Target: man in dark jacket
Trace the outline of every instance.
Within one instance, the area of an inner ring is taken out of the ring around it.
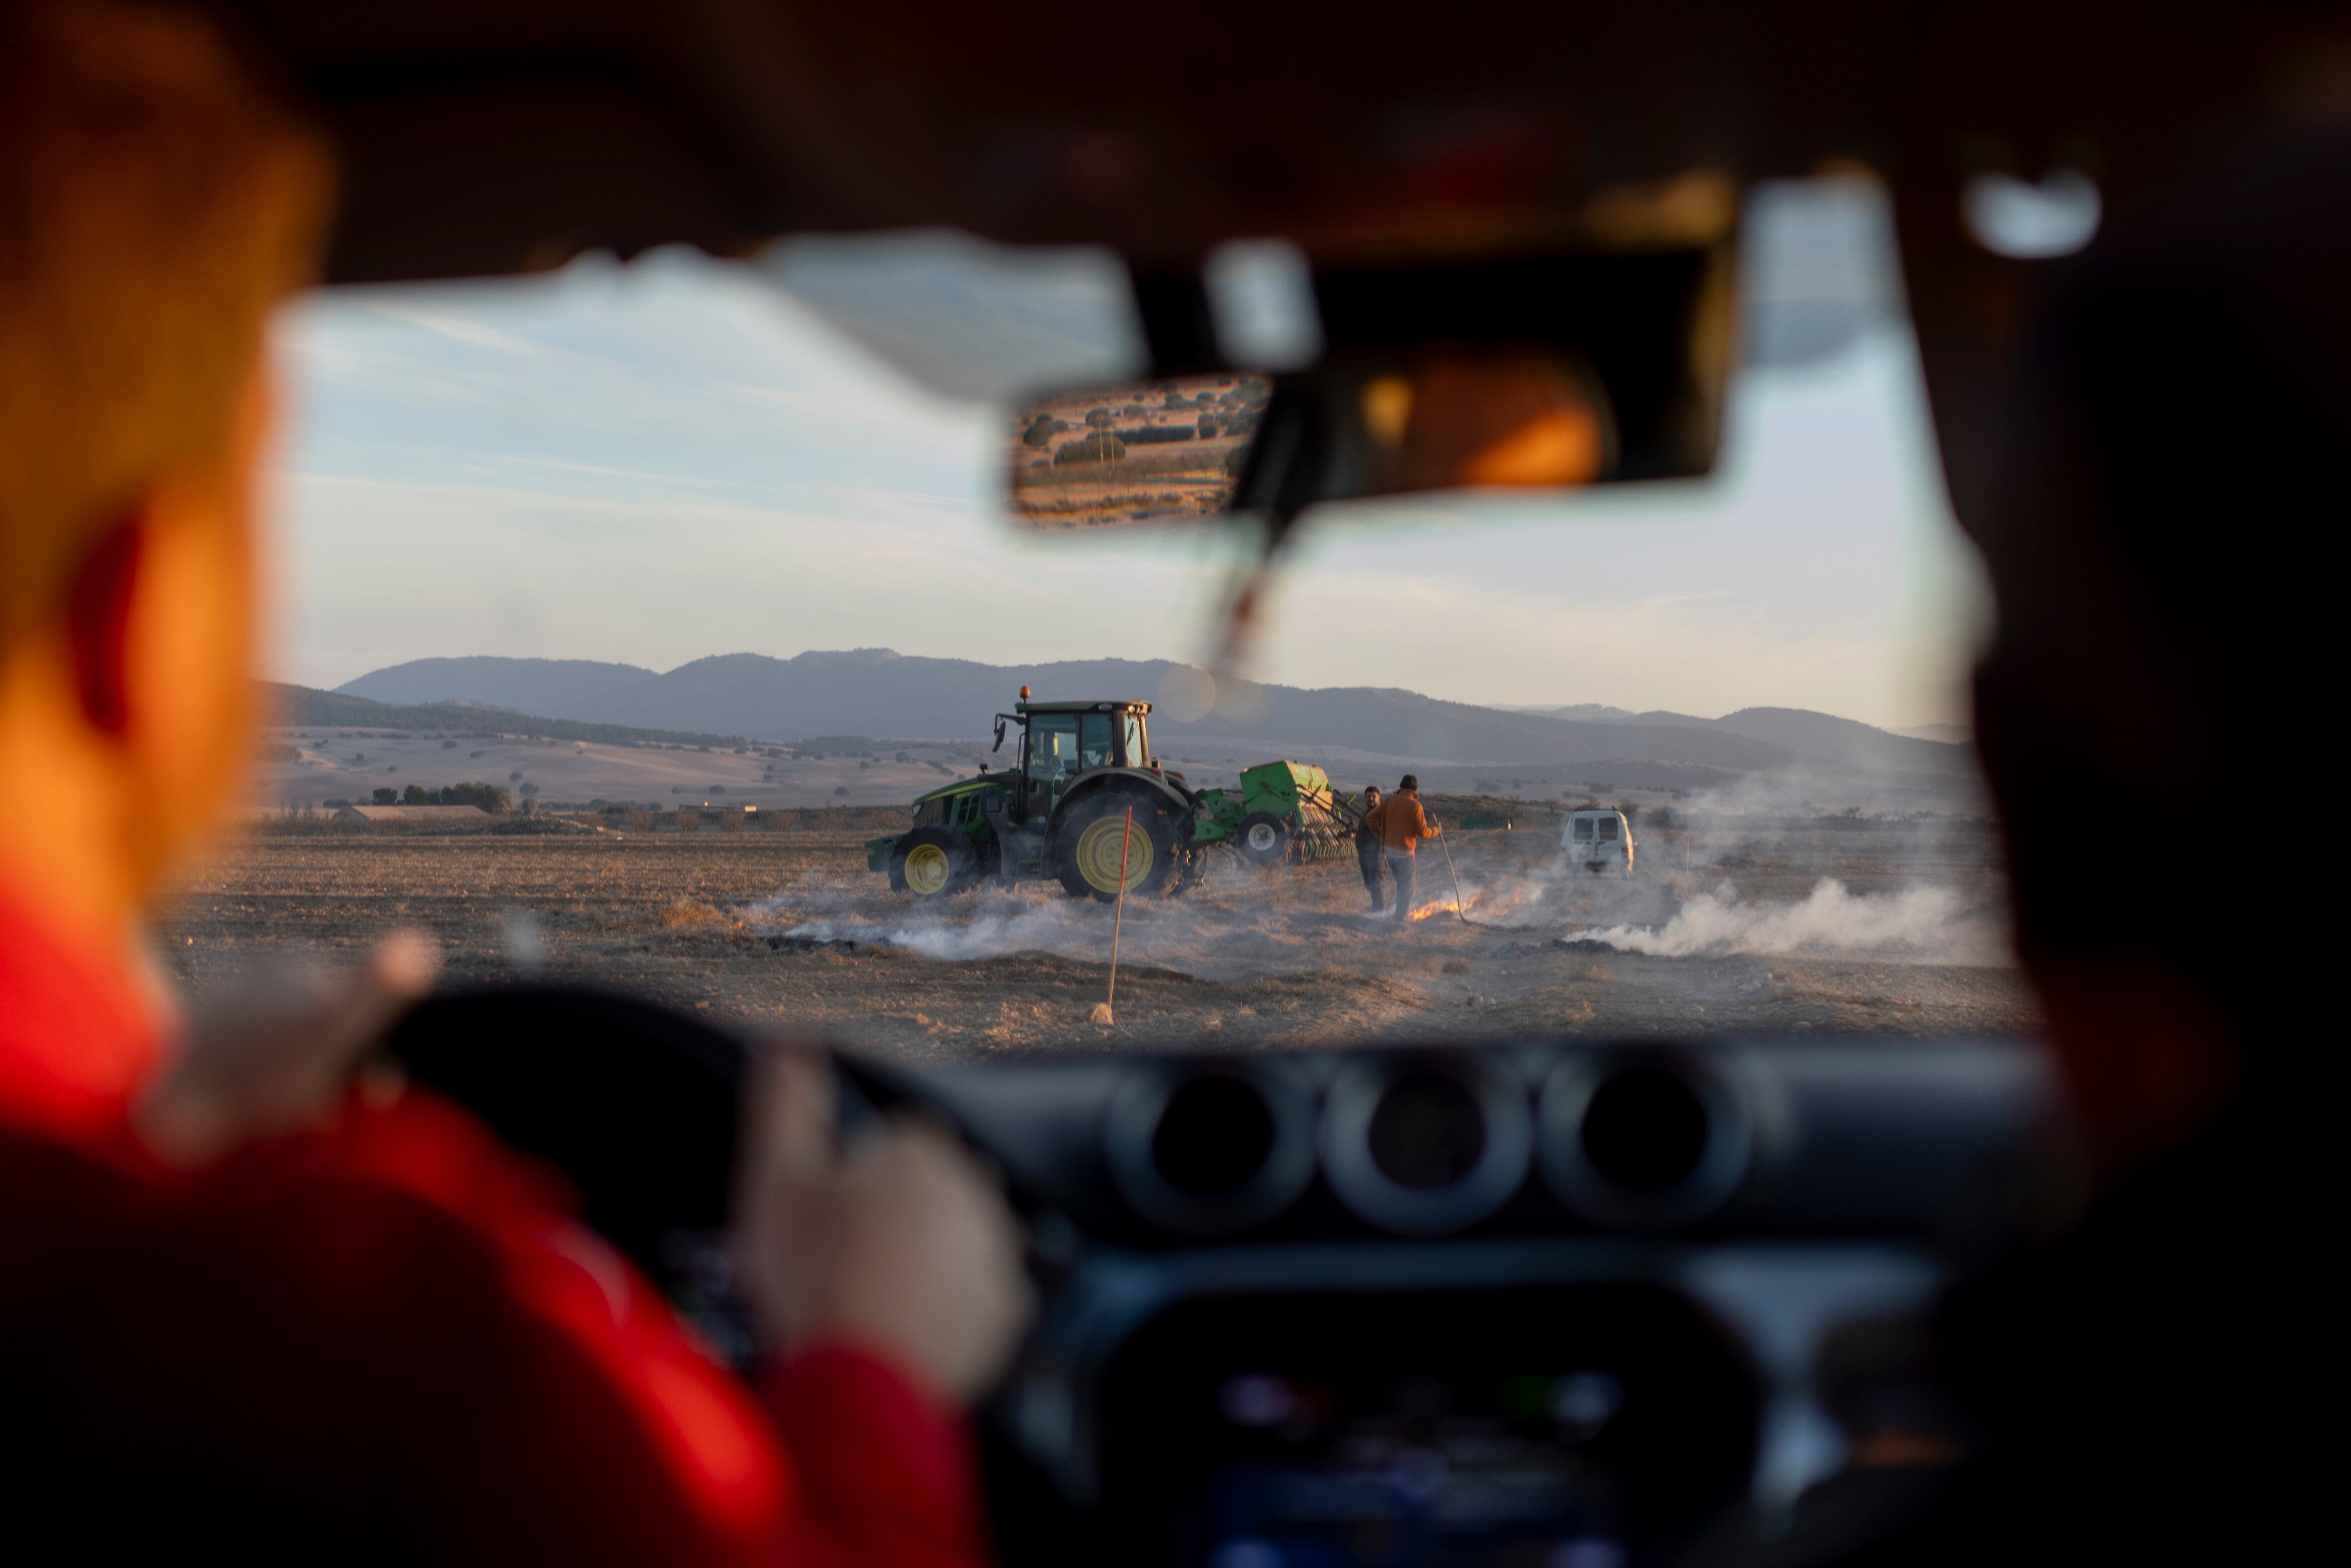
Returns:
[[[1367,824],[1377,833],[1386,867],[1397,884],[1394,918],[1400,923],[1408,920],[1412,915],[1416,848],[1418,841],[1438,835],[1439,826],[1424,811],[1418,794],[1416,775],[1403,776],[1396,793],[1367,816]]]
[[[1354,836],[1360,872],[1371,898],[1371,913],[1383,913],[1386,904],[1386,892],[1382,877],[1382,845],[1379,834],[1372,821],[1372,816],[1381,803],[1381,792],[1376,786],[1367,786],[1363,793],[1363,813]]]

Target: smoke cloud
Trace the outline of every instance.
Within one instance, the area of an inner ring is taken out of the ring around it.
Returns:
[[[1838,880],[1823,878],[1799,904],[1746,904],[1732,888],[1697,893],[1660,926],[1616,925],[1583,934],[1626,952],[1665,956],[1735,954],[1774,956],[1864,955],[1916,961],[1978,965],[2007,963],[2005,938],[1997,922],[1967,909],[1959,893],[1946,887],[1918,886],[1886,894],[1854,894]]]

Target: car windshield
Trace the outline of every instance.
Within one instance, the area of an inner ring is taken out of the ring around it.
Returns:
[[[718,1019],[934,1060],[1149,1041],[1312,1042],[1858,1029],[1927,1034],[2022,1030],[2031,1004],[2008,959],[1997,847],[1968,744],[1963,674],[1984,613],[1979,570],[1948,515],[1879,197],[1848,182],[1759,192],[1742,238],[1743,345],[1712,477],[1570,491],[1440,492],[1310,510],[1230,660],[1223,610],[1254,549],[1248,530],[1210,524],[1079,531],[1016,527],[1004,454],[1016,398],[911,370],[904,342],[953,346],[987,324],[940,287],[910,314],[847,310],[783,267],[665,251],[516,281],[322,291],[285,312],[277,349],[289,394],[276,476],[279,568],[267,731],[240,834],[183,889],[163,934],[172,963],[198,983],[280,946],[342,946],[395,922],[429,927],[461,980],[541,977],[626,987]],[[1259,380],[1208,377],[1114,409],[1076,392],[1011,443],[1023,506],[1060,505],[1083,489],[1059,457],[1115,423],[1150,452],[1217,458],[1168,482],[1176,514],[1210,510],[1263,397]],[[1144,762],[1144,702],[1160,775],[1125,782],[1144,815],[1105,841],[1088,837],[1089,770]],[[980,848],[935,895],[893,870],[923,823]],[[1089,273],[1020,307],[1046,338],[1102,308]],[[1415,838],[1396,788],[1414,781],[1431,836]],[[1073,357],[1070,388],[1117,368]],[[1117,1009],[1101,1013],[1117,940]]]

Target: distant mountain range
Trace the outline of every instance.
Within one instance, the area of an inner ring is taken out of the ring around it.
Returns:
[[[1097,660],[1009,667],[864,650],[807,653],[788,660],[740,653],[699,659],[665,673],[616,663],[487,657],[422,659],[372,672],[338,688],[338,693],[400,706],[463,703],[583,723],[787,741],[823,734],[963,740],[983,735],[1024,684],[1046,698],[1155,699],[1178,665],[1167,661]],[[1656,777],[1667,788],[1797,767],[1915,777],[1922,783],[1969,776],[1973,763],[1964,746],[1897,735],[1854,721],[1799,709],[1750,708],[1715,719],[1584,706],[1526,711],[1451,703],[1394,688],[1305,688],[1271,685],[1253,688],[1244,716],[1219,710],[1190,722],[1155,713],[1154,732],[1170,748],[1245,747],[1249,755],[1329,755],[1468,767],[1581,768],[1596,778]]]
[[[738,746],[745,737],[639,727],[538,716],[474,702],[451,701],[413,705],[391,704],[353,695],[265,681],[261,685],[263,708],[272,725],[299,727],[360,728],[462,733],[525,734],[559,740],[616,745]]]

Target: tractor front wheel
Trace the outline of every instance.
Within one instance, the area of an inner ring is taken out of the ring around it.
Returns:
[[[1065,890],[1073,897],[1091,896],[1102,902],[1113,902],[1119,896],[1122,850],[1125,864],[1124,889],[1131,897],[1155,894],[1166,885],[1176,864],[1176,829],[1156,800],[1122,792],[1082,800],[1069,808],[1056,830],[1056,867]],[[1126,810],[1133,807],[1132,832],[1127,830]]]
[[[913,830],[902,837],[891,855],[890,878],[893,891],[911,894],[926,900],[963,892],[977,883],[978,864],[977,850],[966,835],[950,828],[928,826]]]
[[[1285,857],[1290,838],[1290,825],[1278,814],[1268,811],[1257,811],[1245,818],[1237,833],[1237,843],[1242,854],[1253,863],[1263,866],[1280,864]]]

